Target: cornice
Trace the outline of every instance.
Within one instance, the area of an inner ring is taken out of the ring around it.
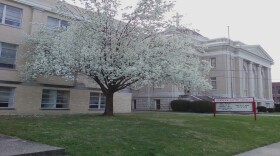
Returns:
[[[25,0],[12,0],[15,2],[29,6],[31,6],[31,7],[41,11],[46,11],[53,12],[55,11],[51,11],[54,9],[50,6],[49,6],[39,3],[33,2],[35,1]]]

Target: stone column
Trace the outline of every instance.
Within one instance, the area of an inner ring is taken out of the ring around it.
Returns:
[[[249,91],[249,95],[250,97],[254,97],[254,78],[253,71],[252,62],[249,62],[248,65],[249,79],[249,89],[248,87]]]
[[[260,64],[258,67],[257,65],[257,69],[258,81],[258,97],[261,99],[263,99],[263,81],[261,73],[262,67]]]
[[[243,72],[244,74],[243,67],[243,59],[241,58],[237,58],[235,66],[238,69],[234,71],[236,74],[236,78],[237,76],[236,81],[237,83],[235,85],[236,91],[235,89],[236,93],[236,96],[243,97],[245,96],[243,92],[244,92],[244,87],[243,89],[244,82],[243,82],[245,78],[244,76],[243,78]]]
[[[268,87],[267,86],[268,90],[268,98],[269,100],[273,99],[272,92],[272,85],[271,72],[271,68],[267,68],[267,73],[268,73],[267,77]]]

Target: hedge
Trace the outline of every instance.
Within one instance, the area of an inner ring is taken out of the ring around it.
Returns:
[[[171,108],[173,111],[177,111],[186,112],[190,111],[191,107],[191,103],[190,101],[182,100],[174,100],[172,101],[171,102]]]
[[[280,107],[275,107],[274,110],[276,112],[280,112]]]
[[[276,112],[280,112],[280,104],[274,104],[275,108],[274,106],[274,111]]]
[[[257,108],[258,112],[267,112],[267,108],[264,106],[258,106]]]
[[[212,102],[206,101],[193,101],[193,102],[185,100],[175,100],[171,101],[171,107],[173,111],[182,112],[187,112],[204,113],[211,113],[213,107]]]
[[[212,102],[206,101],[193,101],[191,105],[192,107],[192,111],[198,113],[211,113],[213,109],[213,105]]]
[[[274,112],[274,109],[272,108],[267,108],[267,111],[270,113]]]

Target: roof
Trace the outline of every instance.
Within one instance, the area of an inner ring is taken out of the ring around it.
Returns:
[[[54,8],[56,3],[59,1],[57,0],[46,0],[48,1],[44,0],[11,0],[22,4],[23,4],[34,7],[40,9],[49,11],[53,10],[51,9]]]
[[[234,41],[227,38],[218,38],[214,39],[211,39],[204,42],[205,43],[207,47],[227,46],[229,46],[229,45],[237,50],[239,49],[245,53],[249,54],[252,56],[256,56],[260,58],[265,60],[271,64],[271,65],[274,64],[274,61],[270,55],[259,45],[248,45],[239,41]]]

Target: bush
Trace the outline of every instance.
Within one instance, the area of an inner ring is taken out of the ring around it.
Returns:
[[[211,113],[213,109],[213,105],[212,102],[206,101],[196,101],[192,102],[191,106],[191,110],[196,113]]]
[[[171,101],[171,107],[172,111],[186,112],[190,111],[191,102],[186,100],[175,100]]]
[[[267,111],[270,113],[274,112],[274,109],[272,108],[267,108]]]
[[[280,107],[275,107],[274,110],[276,112],[280,112]]]
[[[211,102],[205,101],[193,101],[193,102],[185,100],[173,100],[175,101],[171,101],[171,107],[173,111],[189,112],[202,113],[211,113],[212,111],[213,106]]]
[[[257,108],[258,112],[267,112],[267,108],[264,106],[258,106]]]

